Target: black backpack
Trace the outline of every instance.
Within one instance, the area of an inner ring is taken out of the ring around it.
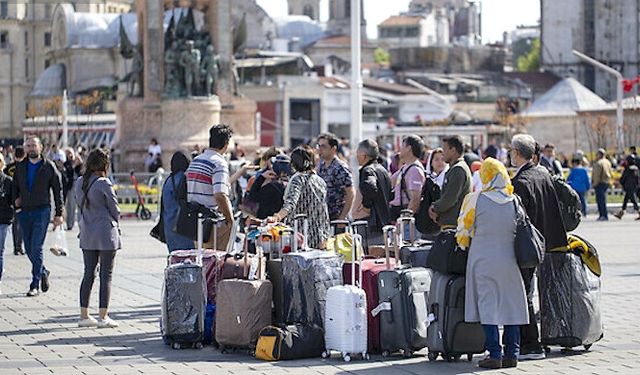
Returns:
[[[439,199],[441,194],[440,188],[431,177],[427,177],[423,186],[421,197],[421,201],[418,209],[414,216],[416,228],[422,233],[427,234],[431,234],[436,233],[440,229],[438,224],[429,217],[428,210],[431,204]]]
[[[562,176],[558,175],[551,176],[558,201],[563,222],[565,227],[565,231],[569,232],[575,230],[580,223],[582,215],[581,210],[581,202],[578,193],[566,182]]]

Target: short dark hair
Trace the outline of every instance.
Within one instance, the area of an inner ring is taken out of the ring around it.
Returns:
[[[554,150],[555,149],[555,145],[550,143],[549,143],[545,145],[543,149],[546,150],[546,149],[550,149]]]
[[[335,134],[331,133],[323,133],[318,136],[318,140],[322,139],[326,140],[331,148],[336,147],[336,149],[337,149],[339,145],[339,141]]]
[[[368,157],[373,160],[377,160],[379,156],[379,149],[378,145],[374,140],[370,139],[365,139],[358,144],[358,150],[362,150],[367,156]]]
[[[225,147],[229,142],[233,134],[233,131],[229,125],[223,124],[219,124],[211,127],[209,131],[209,147],[215,149],[221,149]]]
[[[21,158],[25,156],[25,151],[23,146],[16,146],[14,153],[16,158]]]
[[[443,142],[447,144],[449,147],[453,148],[461,155],[463,154],[464,150],[464,145],[461,137],[457,135],[447,137],[443,138]]]
[[[411,147],[412,153],[416,158],[421,158],[423,155],[425,146],[424,142],[421,137],[412,134],[407,136],[403,140],[403,144]]]
[[[291,153],[291,164],[294,169],[299,172],[303,172],[315,169],[315,159],[314,150],[310,146],[306,145],[300,145],[294,149]]]

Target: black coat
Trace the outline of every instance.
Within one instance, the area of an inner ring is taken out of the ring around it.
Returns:
[[[0,171],[0,224],[11,224],[13,220],[14,212],[13,206],[14,206],[12,194],[12,186],[13,182],[12,178],[5,174]]]
[[[549,173],[542,167],[529,162],[522,167],[512,181],[515,193],[521,197],[524,207],[534,226],[541,232],[545,239],[547,251],[559,247],[565,247],[568,245],[566,232],[565,232],[559,205],[553,184]]]
[[[50,191],[52,192],[55,206],[55,216],[62,216],[63,209],[62,181],[59,171],[53,162],[47,159],[43,159],[41,165],[37,171],[33,185],[32,191],[29,191],[27,185],[27,163],[31,162],[26,157],[23,161],[17,164],[13,178],[14,182],[13,187],[13,199],[21,198],[21,208],[26,209],[32,209],[46,207],[50,207]]]
[[[249,199],[258,204],[258,208],[256,214],[257,218],[264,219],[280,211],[283,205],[283,199],[285,188],[283,181],[277,180],[273,181],[262,187],[265,179],[261,173],[260,175],[256,177],[248,195]]]
[[[387,170],[381,164],[376,161],[371,161],[360,169],[359,176],[359,187],[362,197],[362,203],[364,207],[371,210],[371,214],[368,220],[370,230],[381,232],[383,227],[391,222],[391,217],[388,202],[391,202],[392,192],[391,179]]]

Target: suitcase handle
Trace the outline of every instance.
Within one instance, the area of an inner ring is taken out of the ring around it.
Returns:
[[[389,256],[390,238],[388,237],[395,237],[396,233],[396,227],[392,225],[387,225],[383,227],[384,246],[385,250],[385,252],[386,266],[387,270],[391,270],[390,258]]]
[[[358,261],[359,264],[358,283],[356,286],[355,278],[355,267],[358,245],[360,245],[361,247],[362,239],[361,235],[357,234],[353,234],[352,249],[351,275],[351,285],[359,287],[362,290],[362,280],[363,276],[362,261],[364,256],[360,257]]]

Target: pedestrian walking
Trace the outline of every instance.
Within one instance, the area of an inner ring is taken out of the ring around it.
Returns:
[[[620,219],[622,219],[627,207],[629,200],[633,205],[634,209],[639,216],[635,219],[640,221],[640,212],[636,198],[636,194],[639,187],[639,173],[636,158],[632,155],[627,156],[624,171],[619,181],[625,193],[621,210],[613,215]]]
[[[169,251],[191,249],[194,241],[173,231],[176,225],[179,209],[187,202],[180,202],[178,191],[181,184],[185,184],[185,173],[189,166],[189,160],[185,154],[180,151],[178,151],[173,154],[171,161],[171,173],[163,185],[161,199],[162,230],[164,230],[164,238]]]
[[[268,218],[268,222],[283,222],[289,225],[293,225],[295,216],[299,214],[306,214],[309,224],[306,242],[310,248],[319,249],[329,237],[330,223],[326,201],[327,189],[325,181],[315,173],[314,154],[312,147],[302,145],[293,150],[290,156],[292,168],[296,171],[289,181],[285,190],[282,209],[274,215]]]
[[[393,188],[393,198],[390,202],[390,212],[392,221],[397,220],[402,210],[407,209],[417,212],[420,203],[422,188],[426,179],[424,168],[420,160],[423,154],[424,148],[424,143],[422,139],[416,135],[409,135],[403,139],[402,146],[399,153],[401,167],[392,175],[391,180]]]
[[[11,227],[14,250],[14,255],[25,255],[25,252],[23,248],[23,240],[20,222],[17,217],[17,213],[14,208],[14,216]],[[25,151],[23,146],[16,146],[14,154],[14,161],[6,166],[4,169],[5,174],[12,178],[14,177],[15,171],[17,164],[21,162],[25,159],[26,155]]]
[[[463,248],[468,250],[468,260],[466,269],[465,300],[465,322],[480,322],[485,332],[485,346],[490,354],[478,363],[479,367],[492,369],[516,367],[518,359],[520,342],[520,326],[529,323],[525,288],[516,259],[514,249],[514,234],[516,230],[516,212],[514,203],[513,188],[507,170],[501,162],[493,158],[486,158],[480,169],[481,189],[465,197],[457,223],[457,242]],[[499,326],[504,326],[503,340],[504,354],[500,343]]]
[[[10,227],[14,217],[14,212],[12,194],[12,186],[13,182],[12,178],[5,174],[3,171],[5,167],[5,162],[4,157],[0,153],[0,294],[2,294],[1,288],[2,284],[3,269],[4,262],[3,262],[5,242]]]
[[[383,244],[383,233],[382,228],[391,222],[389,207],[387,203],[390,201],[392,190],[391,179],[387,170],[380,164],[379,159],[380,158],[378,144],[374,141],[370,139],[366,139],[359,143],[356,152],[357,161],[360,167],[359,174],[359,182],[352,214],[354,220],[364,220],[368,222],[368,242],[371,244]]]
[[[612,173],[612,163],[607,159],[606,151],[602,148],[597,151],[597,159],[592,168],[592,185],[595,191],[597,204],[599,213],[598,221],[608,221],[607,198],[607,190],[609,190]]]
[[[463,157],[464,146],[462,140],[459,136],[454,136],[443,139],[443,153],[445,162],[451,165],[445,176],[440,199],[433,203],[429,209],[429,214],[432,220],[438,223],[442,229],[449,229],[457,227],[457,219],[465,196],[471,192],[471,173],[468,166]]]
[[[589,179],[588,171],[582,165],[582,160],[579,158],[574,158],[572,161],[572,166],[571,170],[567,179],[567,183],[577,192],[580,198],[581,204],[581,209],[583,216],[587,217],[587,209],[586,194],[589,190],[591,186],[590,177]]]
[[[107,177],[109,166],[109,154],[101,149],[94,149],[87,158],[85,172],[77,181],[74,188],[77,202],[80,212],[80,230],[79,239],[84,261],[84,273],[80,288],[80,319],[78,323],[79,327],[115,328],[120,325],[108,316],[108,308],[110,299],[112,275],[116,253],[121,247],[121,237],[119,223],[120,211],[111,181]],[[89,313],[89,302],[98,264],[100,265],[99,274],[100,279],[99,302],[99,320],[94,319]]]
[[[561,163],[557,160],[555,152],[555,146],[552,144],[546,144],[543,149],[543,153],[540,159],[540,165],[544,167],[548,170],[551,175],[558,175],[562,176],[562,167]]]
[[[350,170],[347,164],[338,158],[338,149],[340,144],[336,136],[330,133],[324,133],[319,136],[317,145],[319,153],[320,159],[319,165],[317,171],[318,175],[324,180],[327,186],[327,203],[330,220],[345,220],[350,212],[355,194],[353,186],[352,175]]]
[[[517,169],[516,173],[512,181],[515,193],[519,196],[532,224],[541,232],[545,239],[546,251],[567,247],[567,237],[565,232],[559,205],[551,177],[545,168],[536,165],[533,161],[537,149],[535,139],[529,135],[521,134],[513,137],[511,143],[510,160]],[[545,355],[539,337],[539,332],[535,316],[535,312],[533,304],[535,268],[520,269],[526,291],[529,314],[529,324],[521,326],[521,345],[519,359],[544,359]]]
[[[223,156],[227,151],[233,132],[229,125],[219,124],[211,127],[209,131],[209,147],[191,162],[186,172],[187,190],[187,201],[197,203],[209,209],[218,211],[222,216],[224,222],[220,223],[216,231],[211,231],[211,238],[205,239],[204,248],[214,248],[214,232],[217,233],[216,246],[220,249],[226,249],[234,220],[230,198],[231,188],[228,163]]]

